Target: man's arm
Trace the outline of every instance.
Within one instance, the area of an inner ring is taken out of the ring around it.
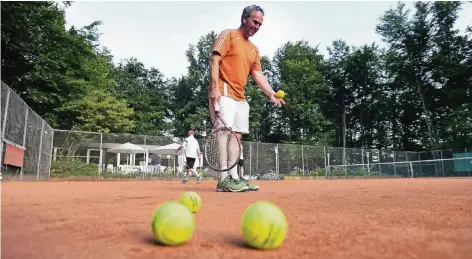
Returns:
[[[187,141],[188,140],[184,139],[184,143],[183,143],[176,149],[176,153],[177,152],[183,148],[184,146],[185,144],[186,146]]]
[[[259,87],[269,98],[273,96],[275,93],[275,92],[272,88],[264,75],[262,71],[253,70],[251,73],[256,83]]]
[[[220,96],[215,95],[219,89],[218,85],[219,79],[219,70],[220,62],[222,58],[219,54],[215,53],[213,53],[211,57],[210,63],[211,68],[210,72],[211,80],[210,88],[210,92],[209,96],[212,98],[218,97]]]
[[[275,96],[275,92],[270,85],[266,78],[260,70],[252,70],[252,72],[251,73],[256,83],[263,92],[268,96],[270,100],[274,105],[279,106],[286,103],[285,102],[284,100]]]

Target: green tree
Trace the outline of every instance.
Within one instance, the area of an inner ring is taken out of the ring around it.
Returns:
[[[163,74],[158,69],[154,68],[149,69],[145,68],[144,64],[135,58],[130,58],[118,64],[114,74],[117,84],[116,91],[116,95],[125,100],[134,111],[132,118],[134,122],[133,130],[130,132],[135,134],[160,135],[167,133],[170,127],[168,123],[170,114],[168,108],[168,100],[169,92],[167,88],[168,83]]]
[[[285,99],[287,103],[286,107],[277,110],[274,116],[277,123],[276,125],[283,135],[279,139],[291,142],[299,142],[313,144],[318,144],[329,143],[331,140],[331,124],[321,111],[321,107],[325,102],[328,92],[328,88],[323,78],[322,72],[324,69],[323,57],[318,53],[318,49],[311,47],[306,41],[299,41],[294,43],[288,42],[276,51],[273,63],[276,69],[277,79],[280,83],[280,88],[288,93]]]
[[[64,107],[60,108],[61,111],[72,111],[78,115],[72,128],[78,130],[94,132],[117,133],[128,133],[133,129],[133,124],[131,120],[133,113],[133,109],[127,107],[126,102],[117,98],[109,93],[102,90],[92,90],[85,96],[83,98],[68,102]]]

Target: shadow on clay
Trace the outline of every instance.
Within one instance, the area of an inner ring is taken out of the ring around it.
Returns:
[[[143,241],[148,244],[156,246],[166,247],[167,246],[156,241],[154,237],[150,235],[148,235],[143,237]]]
[[[195,186],[193,186],[186,184],[187,185],[182,184],[181,186],[172,186],[171,188],[175,190],[186,191],[204,192],[208,192],[215,193],[216,191],[216,187],[213,186],[211,187],[202,186],[200,187],[195,184]]]
[[[257,251],[258,249],[251,247],[244,242],[242,238],[233,235],[231,236],[227,236],[227,238],[225,238],[226,242],[237,247],[246,249],[253,250]]]

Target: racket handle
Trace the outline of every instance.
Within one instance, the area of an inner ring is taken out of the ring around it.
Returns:
[[[219,104],[217,98],[215,98],[214,104],[215,112],[219,112]]]

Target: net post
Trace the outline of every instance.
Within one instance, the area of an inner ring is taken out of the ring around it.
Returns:
[[[26,142],[26,137],[27,125],[29,113],[29,110],[27,106],[26,111],[24,123],[23,140],[22,144],[23,148],[25,148]],[[20,170],[20,181],[23,181],[24,167],[23,165]]]
[[[38,154],[37,167],[37,176],[36,181],[39,181],[40,168],[41,160],[42,144],[44,128],[44,119],[41,124],[42,124],[41,128],[40,137],[39,150]]]

